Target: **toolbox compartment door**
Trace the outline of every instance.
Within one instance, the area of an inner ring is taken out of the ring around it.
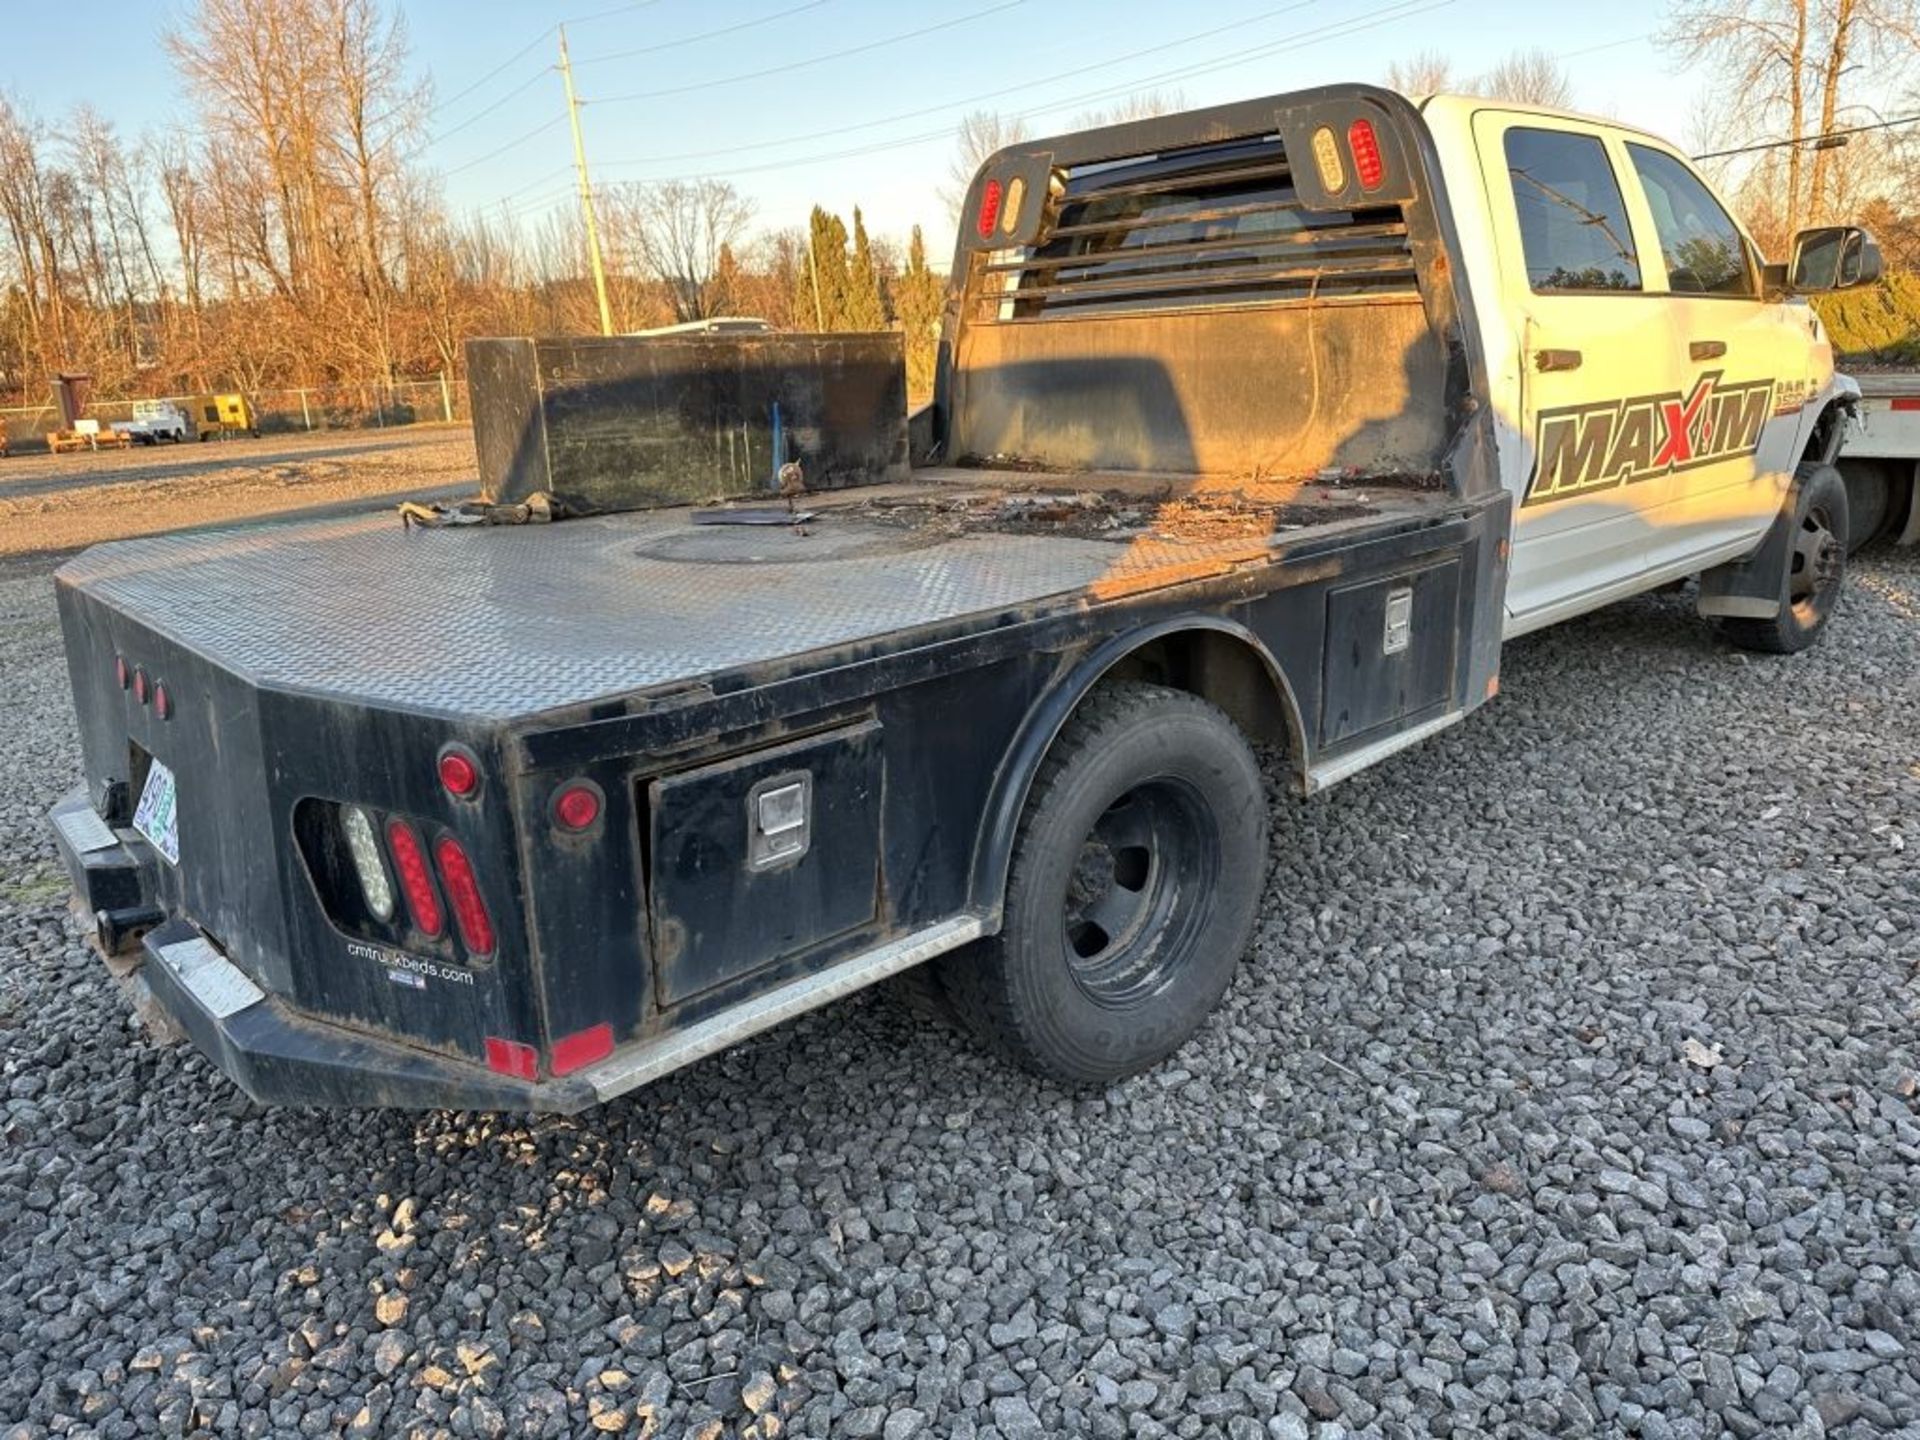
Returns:
[[[1338,587],[1329,592],[1322,706],[1322,745],[1328,747],[1358,740],[1384,727],[1404,725],[1441,710],[1454,691],[1458,636],[1462,633],[1459,613],[1460,563],[1451,559],[1404,574]]]
[[[867,722],[653,780],[648,786],[648,891],[658,994],[663,1007],[673,1005],[806,952],[874,922],[879,911],[881,802],[884,766],[879,723]]]

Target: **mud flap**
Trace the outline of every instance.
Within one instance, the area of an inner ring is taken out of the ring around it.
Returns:
[[[1701,574],[1697,610],[1704,617],[1770,619],[1779,614],[1783,599],[1782,575],[1788,563],[1799,514],[1803,480],[1797,475],[1761,545],[1747,557],[1709,569]]]

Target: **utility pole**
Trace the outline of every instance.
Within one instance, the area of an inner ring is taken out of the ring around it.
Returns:
[[[823,306],[815,247],[815,227],[810,220],[808,236],[808,251],[809,271],[816,313],[816,330],[823,332],[826,328],[824,323]]]
[[[591,267],[603,336],[612,336],[613,328],[601,252],[576,97],[564,29],[563,25],[559,29],[560,69],[564,83],[579,181],[580,196]]]

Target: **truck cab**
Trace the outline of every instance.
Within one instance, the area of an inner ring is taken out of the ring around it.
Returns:
[[[1498,298],[1476,311],[1498,407],[1500,476],[1516,503],[1505,631],[1514,636],[1648,588],[1703,573],[1751,553],[1777,520],[1801,464],[1831,461],[1851,391],[1836,384],[1833,353],[1816,313],[1769,270],[1751,237],[1682,153],[1657,137],[1612,122],[1453,95],[1427,100],[1421,108],[1455,192],[1462,254],[1478,295]],[[1753,608],[1711,593],[1702,598],[1704,614],[1734,615]]]

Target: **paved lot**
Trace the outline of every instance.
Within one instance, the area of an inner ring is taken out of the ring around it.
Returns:
[[[1861,566],[1833,633],[1813,655],[1770,661],[1729,652],[1678,596],[1641,599],[1514,645],[1496,705],[1440,739],[1305,805],[1277,795],[1271,886],[1255,950],[1221,1014],[1176,1062],[1103,1095],[1070,1095],[1001,1068],[957,1035],[923,1025],[887,996],[861,996],[576,1120],[259,1111],[187,1049],[150,1046],[68,925],[42,810],[76,773],[73,731],[44,573],[0,578],[0,1384],[0,1434],[292,1434],[977,1436],[1765,1435],[1920,1435],[1920,980],[1920,556],[1881,554]]]
[[[478,473],[469,429],[422,425],[388,430],[327,432],[63,454],[21,453],[0,459],[0,557],[73,549],[104,540],[378,497],[397,498],[472,482]]]

